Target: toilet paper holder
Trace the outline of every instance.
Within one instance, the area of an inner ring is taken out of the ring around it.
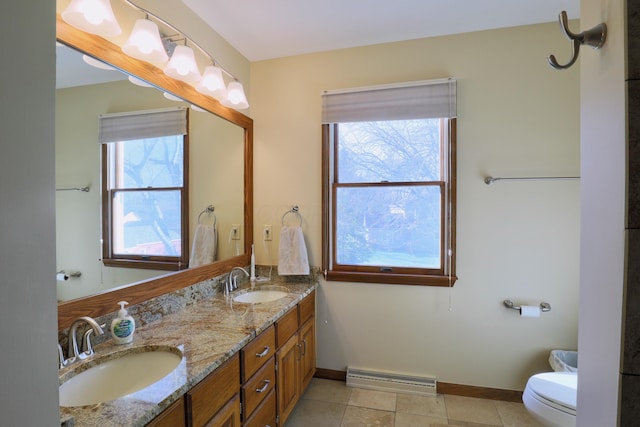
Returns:
[[[515,306],[513,302],[508,299],[504,299],[503,304],[508,308],[513,309],[519,311],[521,311],[521,306]],[[541,302],[539,306],[541,312],[547,312],[551,310],[551,307],[549,303],[545,302]]]
[[[77,278],[81,277],[81,273],[80,271],[76,271],[68,272],[64,270],[61,270],[56,272],[56,277],[58,281],[67,280],[70,278]]]

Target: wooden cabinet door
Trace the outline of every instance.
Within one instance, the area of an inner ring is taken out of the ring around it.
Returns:
[[[301,392],[304,391],[309,384],[315,373],[316,365],[315,331],[315,318],[312,317],[300,328],[299,337],[301,351],[300,366],[300,378],[301,384],[300,388]]]
[[[207,425],[214,416],[235,395],[239,393],[240,389],[240,370],[239,355],[235,354],[229,360],[219,367],[189,391],[186,395],[188,422],[189,427],[201,427]]]
[[[159,415],[146,425],[148,427],[186,427],[185,408],[184,400],[182,397],[172,404]]]
[[[245,427],[276,427],[276,392],[272,389],[268,396],[264,400],[249,419],[242,425]]]
[[[276,354],[277,370],[277,403],[279,419],[279,426],[283,425],[298,401],[300,394],[299,362],[300,352],[298,340],[299,338],[296,332],[284,345],[282,345]]]
[[[205,424],[205,427],[240,427],[240,399],[239,394],[237,394],[222,408],[221,408],[215,416]]]

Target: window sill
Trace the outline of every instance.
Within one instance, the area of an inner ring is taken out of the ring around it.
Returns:
[[[103,259],[102,261],[105,266],[114,267],[135,268],[144,269],[159,270],[176,271],[185,269],[189,266],[185,263],[181,263],[173,261],[155,261],[147,260],[115,259]]]
[[[326,280],[331,281],[358,282],[388,284],[427,286],[446,287],[453,286],[457,280],[456,276],[449,277],[445,276],[416,275],[408,274],[382,274],[340,271],[327,271],[325,276]]]

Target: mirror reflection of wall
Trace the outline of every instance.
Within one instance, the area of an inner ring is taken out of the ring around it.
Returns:
[[[56,188],[62,188],[90,186],[90,192],[56,191],[57,270],[79,271],[82,276],[58,282],[58,301],[65,301],[169,273],[165,271],[112,267],[103,267],[101,260],[101,204],[100,145],[98,141],[98,118],[99,114],[152,109],[177,106],[175,102],[166,99],[159,90],[132,85],[128,80],[58,89],[56,95]],[[214,205],[219,237],[216,260],[222,260],[245,252],[244,239],[232,240],[228,238],[233,225],[244,231],[244,172],[243,168],[244,132],[242,128],[209,113],[192,110],[190,114],[189,145],[190,156],[189,175],[189,244],[190,248],[200,212],[210,205]]]

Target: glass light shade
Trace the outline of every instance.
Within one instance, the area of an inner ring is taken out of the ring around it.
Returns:
[[[115,17],[111,7],[110,0],[73,0],[61,14],[62,19],[69,24],[83,31],[102,36],[110,37],[119,35],[122,31]]]
[[[238,109],[245,109],[249,107],[249,105],[244,92],[243,87],[241,83],[237,81],[233,81],[228,84],[227,90],[227,96],[221,103],[226,106],[231,108]]]
[[[190,47],[182,45],[176,46],[172,56],[164,70],[165,74],[176,79],[184,81],[188,83],[194,83],[200,80],[201,76],[196,63],[193,50]]]
[[[153,63],[165,63],[169,59],[161,40],[158,26],[153,22],[147,19],[137,19],[131,34],[122,49],[128,56]]]
[[[196,87],[197,91],[203,94],[211,96],[219,100],[224,98],[226,95],[226,88],[221,69],[215,65],[206,67],[200,82]]]

